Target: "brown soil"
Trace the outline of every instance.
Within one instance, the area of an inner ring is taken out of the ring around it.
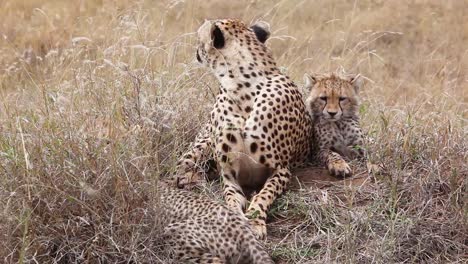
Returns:
[[[291,182],[290,189],[295,190],[308,187],[323,188],[335,185],[340,185],[361,186],[369,182],[369,174],[365,171],[360,171],[356,172],[352,177],[346,178],[341,178],[335,177],[330,174],[327,169],[320,167],[309,167],[307,168],[299,169],[293,172],[293,178]]]

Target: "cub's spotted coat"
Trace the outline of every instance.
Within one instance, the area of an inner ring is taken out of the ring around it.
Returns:
[[[255,235],[248,222],[243,215],[233,212],[225,206],[209,199],[191,192],[165,187],[160,187],[159,189],[163,220],[166,226],[164,234],[165,240],[171,248],[178,260],[182,263],[245,263],[263,264],[274,263],[260,243],[256,240]]]
[[[343,157],[349,158],[364,157],[365,153],[363,146],[364,140],[362,131],[359,122],[358,109],[359,111],[359,97],[358,92],[362,84],[362,80],[358,75],[350,78],[341,78],[333,74],[328,76],[315,77],[305,74],[305,88],[311,90],[306,100],[306,105],[313,120],[314,128],[314,137],[319,149],[318,155],[321,162],[326,165],[331,174],[338,176],[345,177],[350,176],[352,172],[350,167]]]

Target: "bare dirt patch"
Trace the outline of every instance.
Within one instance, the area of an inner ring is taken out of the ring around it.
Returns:
[[[330,174],[328,170],[322,167],[310,167],[296,170],[293,173],[293,178],[290,185],[292,190],[295,190],[303,188],[325,188],[331,186],[337,186],[342,185],[358,187],[364,185],[370,181],[367,171],[360,170],[355,172],[354,176],[347,178],[338,178]]]

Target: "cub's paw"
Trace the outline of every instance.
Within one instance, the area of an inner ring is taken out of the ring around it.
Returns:
[[[352,175],[352,172],[350,167],[347,163],[347,162],[341,159],[339,160],[335,160],[329,163],[328,165],[328,169],[331,174],[338,177],[348,177]]]
[[[193,188],[202,184],[204,180],[204,178],[201,174],[201,173],[189,171],[184,173],[179,173],[174,176],[174,181],[177,188],[181,189],[185,189],[189,190]]]
[[[249,219],[249,222],[252,229],[257,239],[262,240],[266,239],[267,235],[267,230],[265,221],[257,218],[253,219]]]

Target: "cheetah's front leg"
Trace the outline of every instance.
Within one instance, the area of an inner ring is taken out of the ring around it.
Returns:
[[[349,158],[354,159],[361,159],[366,160],[367,152],[364,145],[364,138],[360,129],[359,127],[358,129],[358,134],[351,139],[349,145],[348,143],[348,148],[351,149],[351,155],[349,155]]]
[[[315,134],[317,143],[319,147],[319,151],[318,156],[321,162],[327,167],[329,171],[332,175],[342,177],[346,177],[351,176],[352,172],[350,167],[343,157],[338,153],[339,151],[347,153],[348,151],[346,145],[343,145],[344,140],[342,135],[338,132],[339,130],[336,124],[329,122],[321,122],[315,124]]]
[[[194,143],[191,146],[190,150],[186,152],[178,162],[175,177],[175,182],[178,188],[189,188],[199,183],[204,180],[204,175],[207,171],[207,168],[205,168],[211,158],[213,158],[212,152],[213,144],[211,136],[211,124],[207,124],[197,136]]]
[[[364,136],[358,120],[354,119],[343,119],[340,126],[341,131],[346,131],[343,136],[344,145],[344,150],[341,150],[341,154],[345,156],[350,159],[366,159],[367,152],[364,145]]]
[[[238,159],[237,155],[234,153],[229,153],[231,154],[229,158],[225,154],[221,154],[221,173],[223,181],[224,187],[224,197],[227,204],[230,208],[236,211],[241,215],[243,215],[246,206],[247,200],[239,183],[238,178],[240,170]]]
[[[290,170],[284,167],[275,170],[273,174],[266,182],[264,186],[258,194],[254,196],[247,211],[247,216],[250,220],[251,225],[254,230],[256,234],[258,239],[265,239],[267,234],[266,224],[267,212],[272,203],[285,191],[289,182],[291,175]]]

